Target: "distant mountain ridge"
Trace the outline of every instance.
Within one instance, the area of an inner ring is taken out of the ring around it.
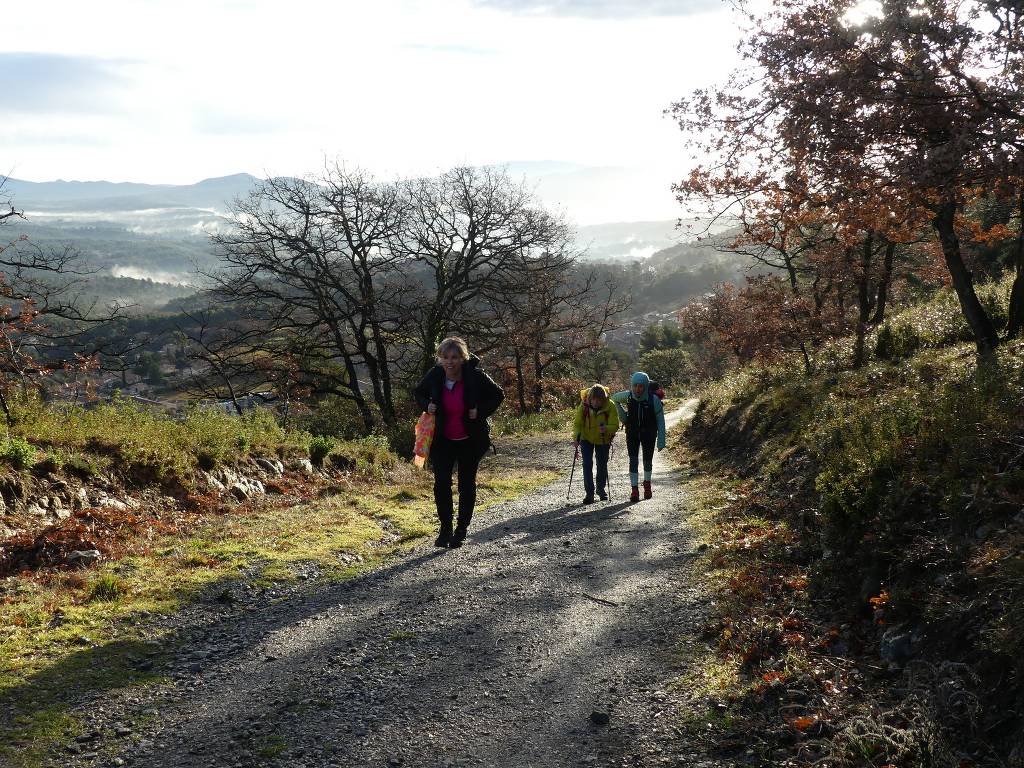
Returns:
[[[576,224],[589,226],[613,222],[667,220],[677,214],[678,206],[670,189],[671,174],[665,171],[617,166],[590,166],[554,160],[505,162],[485,167],[505,169],[515,181],[525,180],[547,207],[564,212]],[[184,207],[224,213],[234,198],[246,195],[261,179],[248,173],[240,173],[183,185],[126,182],[57,180],[42,182],[8,179],[1,193],[13,198],[19,208],[50,213],[69,212],[139,211],[149,209]]]
[[[183,207],[222,210],[236,197],[246,195],[261,180],[245,172],[222,177],[208,178],[191,185],[148,184],[129,182],[87,181],[68,181],[32,182],[8,177],[2,189],[15,203],[18,208],[58,212],[82,210],[86,205],[90,211],[135,211],[153,208]]]

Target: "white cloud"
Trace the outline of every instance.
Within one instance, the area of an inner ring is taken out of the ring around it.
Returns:
[[[597,18],[613,18],[683,16],[715,9],[721,5],[721,0],[475,0],[478,5],[527,14],[554,15]]]
[[[93,4],[55,0],[24,5],[6,24],[6,34],[32,53],[77,57],[79,61],[118,61],[117,103],[58,122],[40,112],[11,117],[0,126],[5,155],[0,165],[27,179],[82,178],[180,183],[237,172],[299,174],[318,169],[327,155],[372,169],[380,176],[432,172],[457,164],[550,159],[595,166],[629,166],[651,177],[675,179],[686,164],[678,131],[661,113],[679,95],[722,79],[734,59],[734,30],[725,11],[653,18],[638,14],[610,14],[607,1],[574,0],[569,4],[605,10],[588,16],[519,14],[480,6],[476,0],[382,0],[378,2],[299,0],[286,7],[268,0],[103,0]],[[632,204],[652,192],[626,188],[618,194]]]

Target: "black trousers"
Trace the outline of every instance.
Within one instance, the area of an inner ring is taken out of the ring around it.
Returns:
[[[638,479],[640,454],[642,449],[643,464],[645,472],[645,478],[652,470],[653,458],[657,434],[638,434],[627,431],[627,451],[632,485],[638,485]]]
[[[434,494],[438,517],[441,523],[442,529],[451,529],[453,513],[452,477],[456,464],[458,467],[458,526],[465,528],[470,524],[476,500],[476,482],[477,472],[481,457],[472,439],[453,441],[438,436],[432,445],[431,452],[434,475]]]

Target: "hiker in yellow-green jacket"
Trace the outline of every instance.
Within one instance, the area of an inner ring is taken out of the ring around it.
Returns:
[[[597,493],[602,501],[607,500],[608,462],[610,447],[619,426],[619,419],[616,407],[610,400],[608,390],[600,384],[596,384],[590,388],[581,391],[581,404],[576,408],[573,425],[574,441],[577,447],[582,449],[585,496],[583,503],[588,504],[595,502],[595,486],[593,472],[594,456],[597,456]]]

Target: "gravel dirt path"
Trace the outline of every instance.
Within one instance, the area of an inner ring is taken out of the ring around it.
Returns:
[[[345,583],[321,587],[267,605],[254,615],[221,617],[192,634],[175,661],[175,685],[95,703],[94,725],[103,734],[97,757],[66,756],[63,765],[228,766],[588,766],[716,765],[713,761],[690,752],[673,725],[676,702],[670,683],[687,661],[679,656],[679,637],[699,630],[704,600],[688,565],[694,555],[676,471],[666,452],[655,457],[655,499],[629,505],[624,443],[620,438],[614,454],[612,501],[582,507],[580,478],[568,505],[564,480],[478,515],[462,550],[438,550],[427,543],[400,560]],[[670,416],[675,423],[692,412],[693,401]],[[571,462],[571,447],[565,442],[543,450],[559,450]],[[107,734],[119,727],[121,740]]]

